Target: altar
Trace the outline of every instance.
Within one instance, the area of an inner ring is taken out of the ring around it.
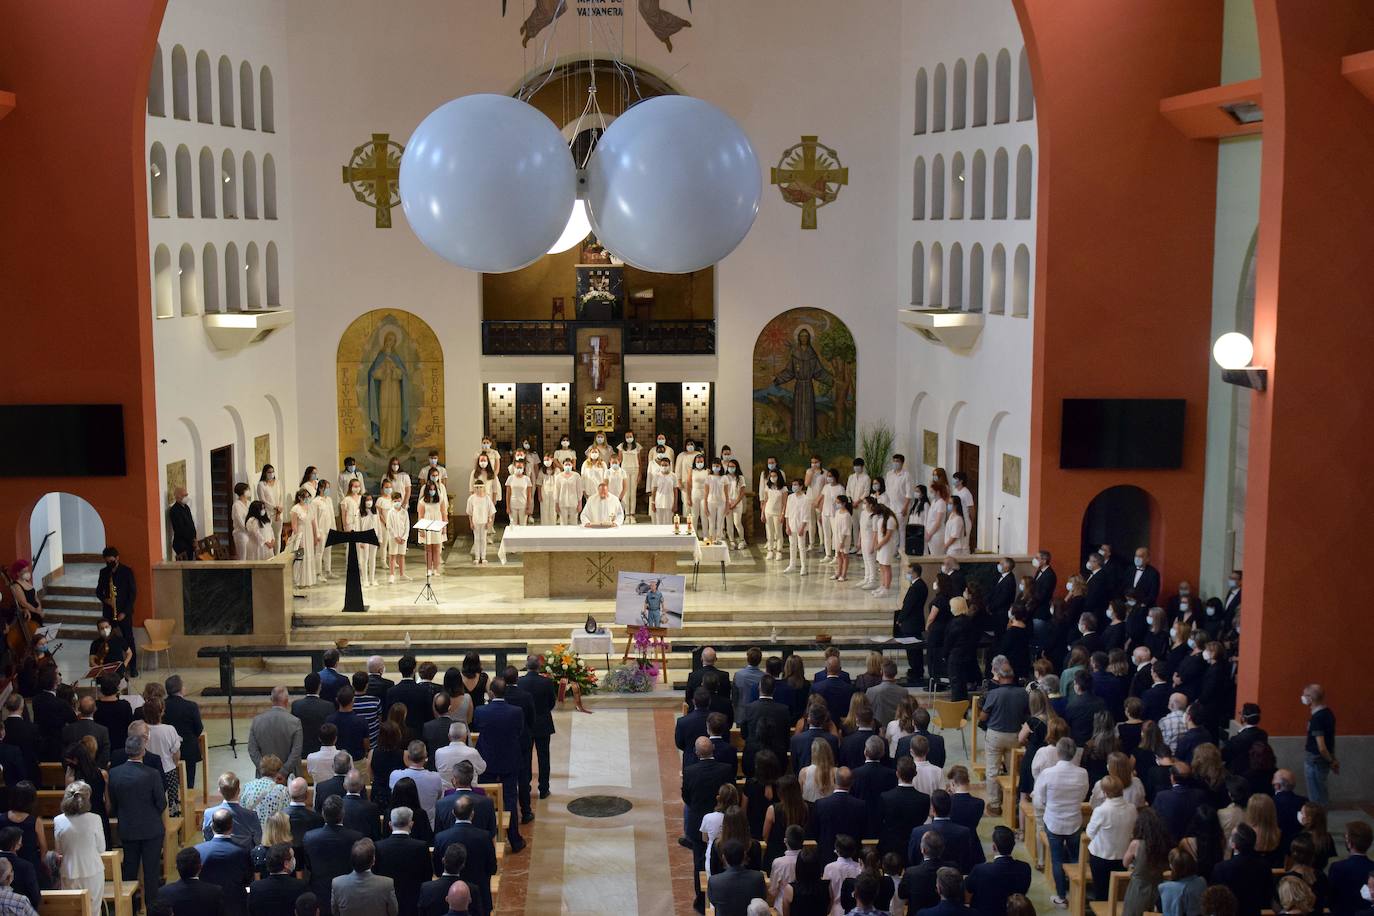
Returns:
[[[694,552],[697,544],[695,536],[687,533],[675,534],[671,525],[631,525],[612,528],[588,528],[573,526],[507,526],[497,555],[504,564],[507,554],[516,553],[522,556],[524,597],[590,597],[614,599],[619,572],[674,572],[680,556]]]

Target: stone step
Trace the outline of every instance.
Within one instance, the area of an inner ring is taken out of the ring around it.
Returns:
[[[472,625],[495,624],[510,628],[533,626],[581,626],[589,611],[608,627],[613,620],[601,621],[602,615],[596,608],[584,607],[569,610],[495,608],[472,610],[427,611],[371,610],[362,619],[358,615],[329,611],[298,611],[293,614],[293,628],[303,630],[324,627],[345,627],[356,630],[389,629],[402,625],[409,627],[428,626],[460,628]],[[891,624],[892,612],[880,609],[866,609],[838,611],[831,608],[776,611],[777,617],[792,625],[818,626],[877,627]],[[704,609],[691,608],[688,612],[687,626],[731,624],[740,620],[742,611],[725,607]],[[751,609],[742,613],[757,618],[769,612]]]
[[[96,601],[93,594],[94,588],[94,584],[89,586],[73,585],[51,584],[44,589],[45,596],[77,596],[86,597]]]
[[[527,641],[566,640],[574,627],[559,623],[513,627],[509,624],[424,625],[399,622],[383,631],[343,626],[298,627],[293,630],[294,642],[325,642],[343,638],[370,645],[375,642],[404,640],[406,632],[414,643],[425,643],[446,640]],[[696,643],[713,639],[737,641],[748,640],[766,640],[775,634],[777,639],[785,642],[808,641],[820,633],[827,633],[838,641],[890,633],[891,624],[871,626],[853,625],[820,627],[810,623],[795,624],[745,620],[726,623],[689,625],[670,637],[680,641]]]
[[[46,617],[49,612],[57,612],[100,615],[102,607],[101,603],[94,601],[89,602],[66,599],[58,599],[54,600],[44,600],[43,605]]]

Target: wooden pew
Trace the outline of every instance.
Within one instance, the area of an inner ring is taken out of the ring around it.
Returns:
[[[116,849],[102,853],[101,858],[104,866],[105,878],[104,899],[108,907],[112,908],[114,916],[134,916],[133,896],[140,887],[140,882],[127,882],[122,879],[122,850]]]
[[[89,895],[83,890],[42,890],[42,916],[92,916]]]
[[[1017,828],[1019,820],[1019,805],[1018,801],[1019,785],[1019,773],[1024,757],[1024,747],[1013,748],[1009,773],[997,776],[998,789],[1001,796],[1001,802],[1004,823],[1013,830]]]

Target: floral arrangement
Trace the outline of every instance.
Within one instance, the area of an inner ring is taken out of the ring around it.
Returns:
[[[598,688],[598,678],[594,669],[586,664],[575,651],[571,650],[566,644],[559,644],[554,646],[549,654],[541,658],[541,672],[555,680],[559,687],[558,700],[562,701],[567,691],[572,690],[578,709],[582,710],[582,694],[595,692]]]
[[[646,693],[652,691],[658,674],[656,667],[650,664],[645,667],[635,664],[618,667],[608,674],[602,686],[608,691],[616,693]]]
[[[594,302],[615,302],[616,298],[610,291],[603,289],[591,289],[581,295],[580,301],[584,306]]]

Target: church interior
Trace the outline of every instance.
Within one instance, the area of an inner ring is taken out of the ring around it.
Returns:
[[[436,852],[424,880],[443,882],[430,910],[382,852],[395,829],[386,778],[374,785],[376,862],[403,914],[810,913],[806,889],[761,867],[766,894],[727,891],[726,801],[709,839],[690,787],[719,756],[695,757],[697,688],[720,707],[754,848],[779,857],[784,811],[778,783],[757,777],[759,683],[805,685],[775,764],[814,786],[797,753],[833,655],[847,690],[825,733],[847,742],[886,668],[941,737],[939,791],[970,781],[981,806],[971,841],[994,859],[999,824],[1016,830],[1013,857],[1035,869],[1006,912],[1160,912],[1117,881],[1050,860],[1047,812],[1017,780],[1027,738],[1000,760],[989,698],[1008,683],[1076,698],[1121,661],[1149,687],[1154,664],[1221,751],[1261,721],[1273,762],[1339,837],[1374,811],[1374,709],[1359,705],[1373,623],[1354,598],[1374,492],[1362,487],[1373,429],[1374,9],[1355,0],[871,0],[469,0],[128,0],[0,2],[0,294],[10,343],[1,362],[0,550],[5,714],[37,721],[56,687],[62,736],[88,696],[161,711],[173,675],[199,711],[169,770],[159,882],[106,825],[109,912],[190,912],[178,851],[211,840],[214,814],[275,759],[282,806],[295,776],[314,799],[320,721],[306,720],[290,758],[263,757],[264,715],[312,696],[307,674],[333,669],[381,702],[356,768],[370,782],[416,738],[435,772],[438,708],[387,699],[419,661],[426,701],[469,702],[460,749],[498,759],[500,689],[550,698],[519,735],[519,767],[475,778],[496,800],[493,875],[467,864],[458,898]],[[906,845],[889,864],[884,803],[874,794],[854,856],[832,849],[837,832],[814,813],[799,862],[819,858],[835,891],[815,912],[909,912]],[[63,740],[11,725],[0,793],[31,781],[45,851],[60,847],[70,785],[86,770]],[[99,913],[98,899],[33,855],[42,913]],[[893,774],[902,723],[895,702],[875,721]],[[329,912],[330,877],[311,873],[298,835],[295,872]],[[866,761],[862,740],[834,763],[842,793]],[[249,907],[265,894],[244,884],[225,912],[314,913]],[[1148,767],[1169,792],[1171,736]],[[990,909],[959,868],[978,916],[1001,916],[1006,893]],[[343,913],[397,913],[396,905],[353,901]]]

